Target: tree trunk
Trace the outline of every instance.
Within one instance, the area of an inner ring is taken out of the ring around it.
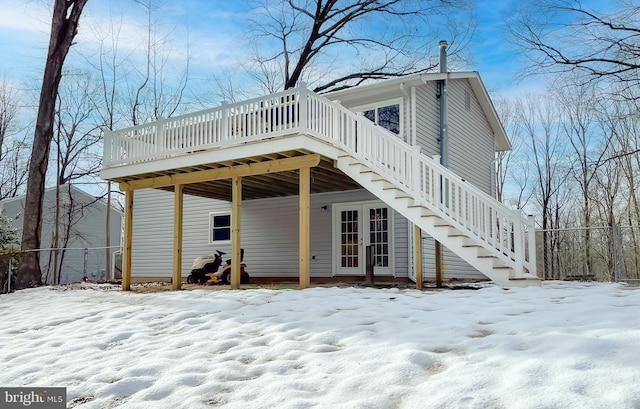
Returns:
[[[64,61],[76,34],[79,20],[82,10],[88,0],[55,0],[53,12],[49,47],[45,66],[29,170],[24,210],[24,219],[22,233],[22,249],[28,251],[20,260],[18,271],[17,288],[35,287],[42,284],[42,277],[39,260],[41,255],[36,251],[29,251],[39,249],[41,244],[42,220],[42,214],[45,186],[45,179],[51,142],[53,138],[53,130],[55,106]]]

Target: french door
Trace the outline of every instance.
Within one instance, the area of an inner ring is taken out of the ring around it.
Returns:
[[[364,275],[366,266],[366,246],[373,246],[374,254],[374,273],[382,275],[393,275],[393,213],[392,209],[380,203],[367,203],[365,204],[344,204],[334,205],[333,215],[334,219],[333,229],[334,233],[334,270],[336,275]]]

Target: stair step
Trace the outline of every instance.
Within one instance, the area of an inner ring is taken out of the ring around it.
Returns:
[[[477,236],[473,231],[458,224],[458,220],[450,221],[450,217],[455,219],[456,215],[449,212],[442,204],[424,202],[429,198],[417,197],[407,192],[410,188],[397,182],[384,171],[368,165],[365,159],[360,160],[345,152],[336,158],[336,165],[356,181],[393,207],[408,219],[419,225],[424,229],[429,229],[434,237],[488,277],[498,284],[508,287],[522,287],[532,285],[540,285],[541,281],[533,276],[529,277],[515,270],[515,264],[510,260],[508,255],[503,256],[500,251],[481,242],[482,238]]]

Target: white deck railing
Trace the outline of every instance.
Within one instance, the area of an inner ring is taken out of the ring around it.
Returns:
[[[104,168],[160,159],[208,149],[221,148],[243,143],[299,133],[313,136],[340,147],[411,195],[419,203],[435,212],[465,234],[474,239],[514,268],[518,277],[526,271],[535,272],[535,228],[532,218],[525,218],[520,211],[510,209],[439,164],[439,158],[432,159],[420,153],[420,148],[408,145],[392,133],[336,103],[314,93],[302,86],[264,97],[162,120],[147,124],[106,133],[104,140]]]

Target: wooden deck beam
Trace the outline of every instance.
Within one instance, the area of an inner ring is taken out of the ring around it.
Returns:
[[[145,188],[158,188],[181,184],[187,184],[210,181],[220,179],[225,179],[270,173],[274,173],[298,169],[308,167],[313,167],[318,165],[320,161],[320,155],[316,154],[309,154],[300,156],[241,165],[170,175],[166,175],[120,183],[119,186],[121,191],[135,190]]]

